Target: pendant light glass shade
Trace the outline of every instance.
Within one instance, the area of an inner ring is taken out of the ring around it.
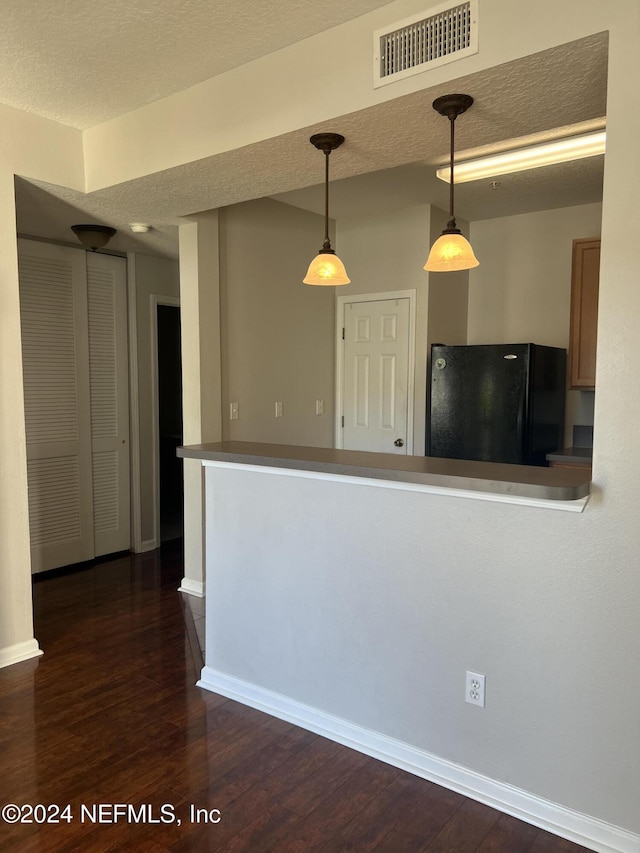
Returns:
[[[457,227],[454,211],[454,161],[455,119],[473,104],[473,99],[470,95],[458,94],[452,94],[437,98],[433,103],[433,108],[443,116],[448,118],[450,122],[450,163],[449,167],[450,183],[450,201],[449,220],[441,235],[432,246],[426,263],[422,269],[431,272],[446,272],[466,270],[479,266],[479,262],[476,257],[470,244]]]
[[[350,284],[344,265],[331,247],[329,236],[329,154],[344,142],[344,137],[339,134],[326,132],[313,135],[310,139],[311,143],[325,154],[325,234],[323,246],[310,264],[303,283],[308,285],[331,286]]]
[[[476,257],[470,244],[462,234],[444,232],[435,242],[432,247],[427,261],[424,267],[425,271],[443,272],[465,270],[479,266],[479,262]]]
[[[309,285],[324,285],[329,286],[350,284],[350,280],[347,275],[344,265],[335,252],[320,252],[312,261],[302,282]]]

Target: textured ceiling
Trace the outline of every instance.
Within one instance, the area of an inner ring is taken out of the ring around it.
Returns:
[[[17,181],[18,231],[69,240],[69,225],[88,218],[122,229],[132,221],[147,221],[155,227],[151,234],[135,238],[120,234],[109,244],[117,249],[156,252],[176,256],[178,224],[193,213],[267,196],[316,211],[322,210],[323,156],[308,141],[309,135],[322,129],[344,133],[347,142],[331,156],[332,217],[356,215],[381,207],[396,208],[431,202],[447,209],[447,186],[433,177],[434,165],[447,160],[449,140],[448,123],[430,107],[434,97],[446,93],[434,87],[339,118],[328,126],[314,126],[86,195],[61,188]],[[559,127],[601,119],[606,113],[607,36],[600,34],[447,83],[447,89],[472,93],[476,103],[456,123],[457,150],[496,151],[515,138],[532,135],[548,138],[556,135]],[[601,197],[603,157],[507,176],[494,192],[487,181],[460,185],[455,194],[458,215],[472,220],[597,201]]]
[[[0,102],[79,128],[85,129],[186,88],[387,4],[388,0],[326,0],[322,3],[310,3],[306,0],[239,0],[112,0],[108,3],[70,2],[39,0],[6,0],[2,4],[2,25],[0,29]]]
[[[455,191],[455,212],[458,217],[474,221],[602,201],[604,155],[580,161],[459,185]],[[388,211],[429,203],[449,211],[449,186],[435,177],[435,167],[422,164],[412,164],[333,182],[330,195],[331,217],[339,220],[354,216],[363,216],[382,207]],[[278,200],[320,214],[324,212],[323,185],[273,196]]]

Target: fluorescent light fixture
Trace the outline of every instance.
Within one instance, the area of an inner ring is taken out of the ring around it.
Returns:
[[[456,161],[454,175],[456,184],[523,171],[536,168],[603,154],[606,146],[606,130],[589,133],[511,150],[496,154],[464,161]],[[437,178],[449,183],[450,178],[450,168],[448,164],[436,170]]]

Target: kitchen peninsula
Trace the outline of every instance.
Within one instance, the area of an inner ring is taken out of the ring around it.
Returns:
[[[178,457],[201,459],[204,465],[215,463],[229,465],[266,467],[341,477],[353,477],[379,481],[388,487],[464,493],[471,491],[488,500],[526,499],[558,502],[571,504],[570,509],[583,509],[589,493],[589,478],[584,472],[556,471],[542,467],[491,463],[449,459],[341,450],[324,448],[229,441],[178,448]]]
[[[508,686],[515,683],[524,661],[535,669],[544,631],[564,623],[557,593],[567,578],[540,565],[540,550],[559,552],[570,531],[592,521],[584,510],[590,493],[589,472],[281,445],[224,442],[178,449],[180,457],[201,459],[205,474],[206,606],[205,663],[199,685],[457,790],[469,790],[476,775],[459,766],[464,749],[498,740],[513,709]],[[487,674],[487,709],[479,709],[464,702],[465,669]],[[515,788],[498,785],[491,789],[492,802],[508,802]],[[544,514],[545,538],[541,543],[531,514]]]

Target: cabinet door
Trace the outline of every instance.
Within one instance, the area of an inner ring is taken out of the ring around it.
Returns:
[[[595,387],[597,327],[600,255],[600,238],[575,240],[573,244],[570,343],[570,387],[574,389]]]

